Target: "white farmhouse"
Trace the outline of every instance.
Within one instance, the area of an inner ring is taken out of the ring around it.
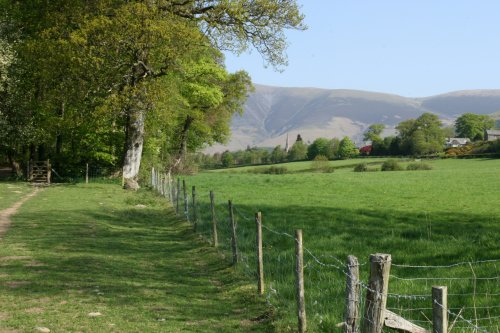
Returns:
[[[453,148],[465,146],[467,144],[471,142],[470,139],[466,138],[446,138],[446,142],[445,144],[446,148]]]

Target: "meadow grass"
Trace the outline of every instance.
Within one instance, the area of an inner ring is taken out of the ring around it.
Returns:
[[[446,265],[466,261],[474,262],[489,259],[500,259],[500,194],[500,160],[483,159],[479,160],[442,160],[426,161],[434,170],[356,173],[350,168],[339,168],[333,173],[327,174],[306,172],[282,175],[267,175],[242,172],[240,168],[225,172],[205,172],[188,178],[188,185],[196,185],[199,204],[199,230],[207,239],[211,238],[208,199],[209,189],[215,192],[222,251],[229,251],[229,237],[226,200],[231,199],[235,205],[242,262],[240,268],[254,279],[254,229],[253,214],[260,210],[263,214],[263,225],[276,232],[264,229],[265,247],[265,271],[267,283],[267,300],[277,308],[279,315],[277,322],[278,331],[291,332],[295,329],[294,276],[293,233],[295,229],[303,229],[305,246],[314,256],[306,252],[306,297],[310,331],[334,332],[336,324],[342,322],[345,287],[345,275],[341,264],[349,254],[356,255],[363,264],[360,269],[365,280],[368,273],[367,259],[371,253],[388,253],[392,255],[393,266],[388,307],[421,325],[428,327],[432,304],[430,293],[431,285],[447,285],[450,293],[449,304],[453,311],[462,315],[487,332],[498,332],[500,319],[500,262],[493,262],[432,269],[404,267],[398,265]],[[459,319],[453,331],[473,331],[471,324]],[[340,161],[345,166],[349,161]]]
[[[271,331],[267,318],[272,316],[263,300],[255,296],[255,288],[224,261],[216,251],[208,246],[193,232],[185,221],[176,217],[163,199],[145,190],[138,193],[125,192],[118,185],[91,184],[87,185],[65,185],[46,188],[28,201],[14,217],[10,229],[0,242],[0,332],[33,332],[35,327],[47,327],[53,332],[265,332]],[[17,184],[0,184],[0,196],[10,195],[12,185],[25,189],[25,185]],[[101,313],[93,318],[91,313]]]
[[[25,183],[13,182],[0,182],[0,210],[8,208],[11,206],[25,195],[33,189]]]
[[[330,161],[328,164],[335,169],[352,168],[357,164],[361,163],[365,163],[373,165],[380,165],[387,159],[382,157],[371,157],[369,158],[364,158]],[[298,162],[293,162],[277,164],[275,166],[281,167],[286,167],[289,172],[295,173],[308,172],[313,171],[312,161],[300,161]],[[251,172],[264,169],[269,168],[270,165],[260,165],[258,166],[247,166],[224,169],[220,169],[209,171],[217,173],[219,172],[224,173],[240,173]]]

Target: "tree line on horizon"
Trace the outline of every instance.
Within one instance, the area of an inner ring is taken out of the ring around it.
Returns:
[[[396,127],[397,135],[383,137],[382,134],[385,128],[385,124],[373,124],[368,127],[363,136],[364,142],[371,142],[368,146],[358,148],[348,136],[341,139],[319,137],[309,144],[305,143],[299,134],[293,145],[287,150],[280,145],[271,149],[252,147],[248,147],[244,150],[232,152],[228,151],[221,153],[198,155],[197,162],[201,165],[208,168],[225,167],[240,165],[249,165],[268,164],[323,159],[331,160],[352,158],[360,155],[369,156],[436,156],[445,152],[445,139],[452,137],[468,138],[472,142],[481,143],[485,138],[485,131],[495,127],[495,122],[490,116],[466,113],[457,118],[454,127],[444,127],[438,116],[430,113],[424,113],[419,118],[402,121]],[[500,144],[480,146],[478,153],[500,152]]]

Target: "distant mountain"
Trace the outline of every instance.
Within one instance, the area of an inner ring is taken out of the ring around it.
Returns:
[[[289,88],[255,85],[255,91],[248,98],[243,116],[236,115],[232,121],[232,137],[230,143],[225,146],[217,145],[206,150],[210,152],[243,149],[248,146],[273,147],[279,144],[284,146],[288,134],[292,145],[299,133],[307,143],[318,137],[337,138],[348,136],[360,144],[363,133],[370,124],[379,123],[387,124],[386,135],[395,133],[394,127],[403,120],[419,117],[423,112],[430,112],[438,115],[445,124],[452,124],[455,118],[464,113],[490,114],[500,111],[500,90],[481,90],[461,91],[424,98],[410,98],[389,94],[352,90],[333,90],[313,88]]]

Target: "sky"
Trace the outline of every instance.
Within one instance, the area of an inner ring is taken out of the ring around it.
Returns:
[[[500,0],[298,0],[306,17],[305,22],[310,29],[303,31],[287,31],[289,46],[287,50],[289,64],[281,74],[271,67],[265,68],[262,57],[255,51],[238,56],[226,53],[226,65],[229,71],[246,70],[256,84],[289,87],[312,87],[332,89],[353,89],[397,94],[408,97],[425,97],[458,90],[481,89],[500,89]]]

